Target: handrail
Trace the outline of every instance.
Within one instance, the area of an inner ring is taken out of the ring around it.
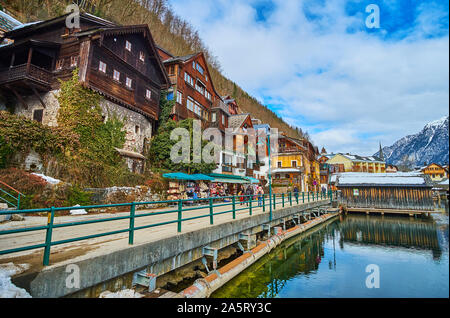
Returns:
[[[205,198],[142,202],[135,202],[114,204],[55,208],[57,207],[27,210],[16,210],[14,214],[28,214],[42,212],[47,213],[48,219],[46,226],[13,229],[0,231],[0,236],[20,233],[46,230],[45,243],[41,244],[21,247],[5,250],[0,250],[0,255],[14,253],[44,247],[43,266],[49,265],[50,253],[51,246],[117,234],[124,233],[129,233],[129,244],[133,245],[135,231],[170,224],[177,224],[177,231],[181,232],[183,222],[204,218],[210,218],[210,224],[214,225],[214,216],[230,213],[235,220],[237,211],[248,210],[251,217],[255,208],[262,208],[263,214],[269,211],[271,201],[274,210],[281,207],[297,205],[313,202],[333,200],[335,190],[325,192],[291,192],[279,194],[273,194],[271,198],[269,194],[256,194],[236,196],[212,197]],[[54,229],[98,223],[122,220],[129,219],[129,226],[125,229],[118,229],[113,231],[72,238],[56,241],[52,239],[52,233]],[[130,207],[127,215],[83,221],[54,224],[55,212],[71,210],[110,208],[113,207]],[[156,216],[164,214],[176,214],[176,218],[158,223],[139,226],[135,226],[134,221],[139,218]],[[173,205],[177,207],[167,211],[161,211],[137,213],[137,206],[160,205],[162,204]],[[202,210],[208,211],[203,215],[183,216],[183,212]],[[213,210],[219,207],[232,207],[224,211]],[[11,211],[0,211],[0,215],[10,214]],[[272,221],[272,213],[269,213],[269,221]],[[204,204],[200,206],[193,206],[195,203]],[[192,205],[183,207],[183,204],[190,204]],[[219,200],[224,202],[215,203]],[[257,202],[258,206],[252,205]]]
[[[7,195],[13,199],[14,199],[15,203],[14,203],[9,200],[12,200],[8,198],[8,200],[4,197],[0,196],[0,201],[6,202],[8,204],[16,208],[16,209],[20,209],[20,203],[21,197],[25,197],[26,196],[19,191],[5,183],[0,180],[0,185],[4,185],[5,186],[9,189],[17,193],[17,197],[4,190],[0,187],[0,194],[2,192]]]
[[[0,180],[0,184],[6,185],[5,186],[19,194],[23,195],[25,194],[23,194],[14,188],[5,183]]]

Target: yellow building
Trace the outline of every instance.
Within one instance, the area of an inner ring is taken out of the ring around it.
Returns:
[[[447,178],[448,178],[448,173],[445,168],[437,164],[433,163],[421,169],[422,173],[429,176],[430,177],[432,181],[437,182],[441,181]]]
[[[326,163],[328,164],[343,165],[345,172],[354,172],[377,173],[384,173],[386,170],[386,163],[382,159],[373,156],[369,157],[357,156],[359,155],[343,154],[339,153],[330,158]]]
[[[308,141],[296,139],[285,136],[281,136],[278,140],[278,153],[272,156],[271,160],[272,160],[271,170],[273,184],[276,185],[292,187],[296,186],[301,191],[316,191],[320,190],[320,168],[319,163],[316,159],[316,152],[312,146]]]

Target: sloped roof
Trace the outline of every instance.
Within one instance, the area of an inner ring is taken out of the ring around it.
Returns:
[[[195,54],[191,54],[183,56],[178,56],[168,59],[162,62],[165,63],[184,62],[182,63],[186,62],[201,53],[193,53]]]
[[[31,31],[35,31],[41,28],[47,27],[55,24],[63,22],[70,13],[67,13],[49,20],[32,22],[18,26],[13,29],[5,34],[5,38],[13,38],[23,33]],[[80,19],[88,21],[94,22],[102,26],[107,26],[111,27],[118,26],[115,23],[102,19],[90,14],[84,13],[80,13]]]
[[[336,174],[337,186],[349,187],[354,186],[362,187],[360,186],[398,187],[433,187],[422,174],[415,172],[401,173],[403,172],[393,173],[366,173],[348,172],[346,173],[342,173]]]
[[[228,127],[231,128],[236,128],[234,129],[240,128],[243,124],[244,122],[250,114],[248,113],[244,114],[242,114],[234,115],[230,116],[228,120]]]
[[[9,31],[21,25],[22,25],[22,23],[6,13],[0,10],[0,27],[1,29]]]

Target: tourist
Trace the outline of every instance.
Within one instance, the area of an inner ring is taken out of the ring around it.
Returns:
[[[298,202],[298,200],[299,190],[297,186],[295,186],[294,189],[294,195],[297,202]]]
[[[257,190],[258,198],[258,207],[261,207],[263,204],[264,191],[262,187],[262,186],[259,185]]]

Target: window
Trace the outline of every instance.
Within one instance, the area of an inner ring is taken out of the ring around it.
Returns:
[[[99,71],[104,72],[102,73],[106,73],[106,68],[107,66],[104,62],[100,61],[99,64]]]
[[[38,122],[42,123],[43,115],[43,109],[37,109],[33,111],[33,120],[37,121]]]
[[[194,103],[192,98],[190,97],[188,97],[187,102],[187,108],[192,111],[194,111]]]
[[[59,59],[58,61],[57,59],[56,66],[56,70],[61,70],[63,66],[64,62],[64,59]]]
[[[209,76],[205,75],[205,80],[208,81],[208,77]]]
[[[197,102],[195,102],[194,109],[194,113],[201,117],[202,117],[202,109],[199,103]]]
[[[277,165],[278,163],[278,168],[282,168],[282,162],[278,162]]]
[[[186,72],[185,73],[185,81],[193,87],[194,87],[194,81],[192,77]]]
[[[119,72],[116,70],[114,70],[114,72],[113,76],[114,80],[119,81],[120,81],[120,72]]]
[[[211,100],[211,95],[205,88],[205,97],[209,100]]]
[[[196,82],[196,86],[195,86],[197,91],[200,92],[203,96],[205,93],[205,88],[201,82],[199,81]]]
[[[139,58],[143,63],[145,60],[145,53],[142,51],[141,50],[139,54]]]
[[[225,115],[222,114],[222,125],[225,125]]]
[[[126,50],[127,50],[131,52],[132,48],[132,44],[128,41],[127,40],[125,46]]]
[[[128,76],[126,79],[126,86],[129,88],[133,87],[132,86],[132,78],[131,80]]]
[[[211,120],[212,122],[216,122],[216,113],[212,113],[211,116],[212,119]]]
[[[177,91],[177,103],[182,104],[182,93],[179,91]]]
[[[78,64],[78,56],[71,56],[71,67],[76,67]]]
[[[204,72],[204,71],[202,67],[197,63],[196,64],[196,68],[203,76]]]
[[[297,161],[292,161],[292,167],[297,167]]]
[[[147,99],[151,99],[152,95],[152,94],[151,90],[147,89],[146,90],[146,97]]]

